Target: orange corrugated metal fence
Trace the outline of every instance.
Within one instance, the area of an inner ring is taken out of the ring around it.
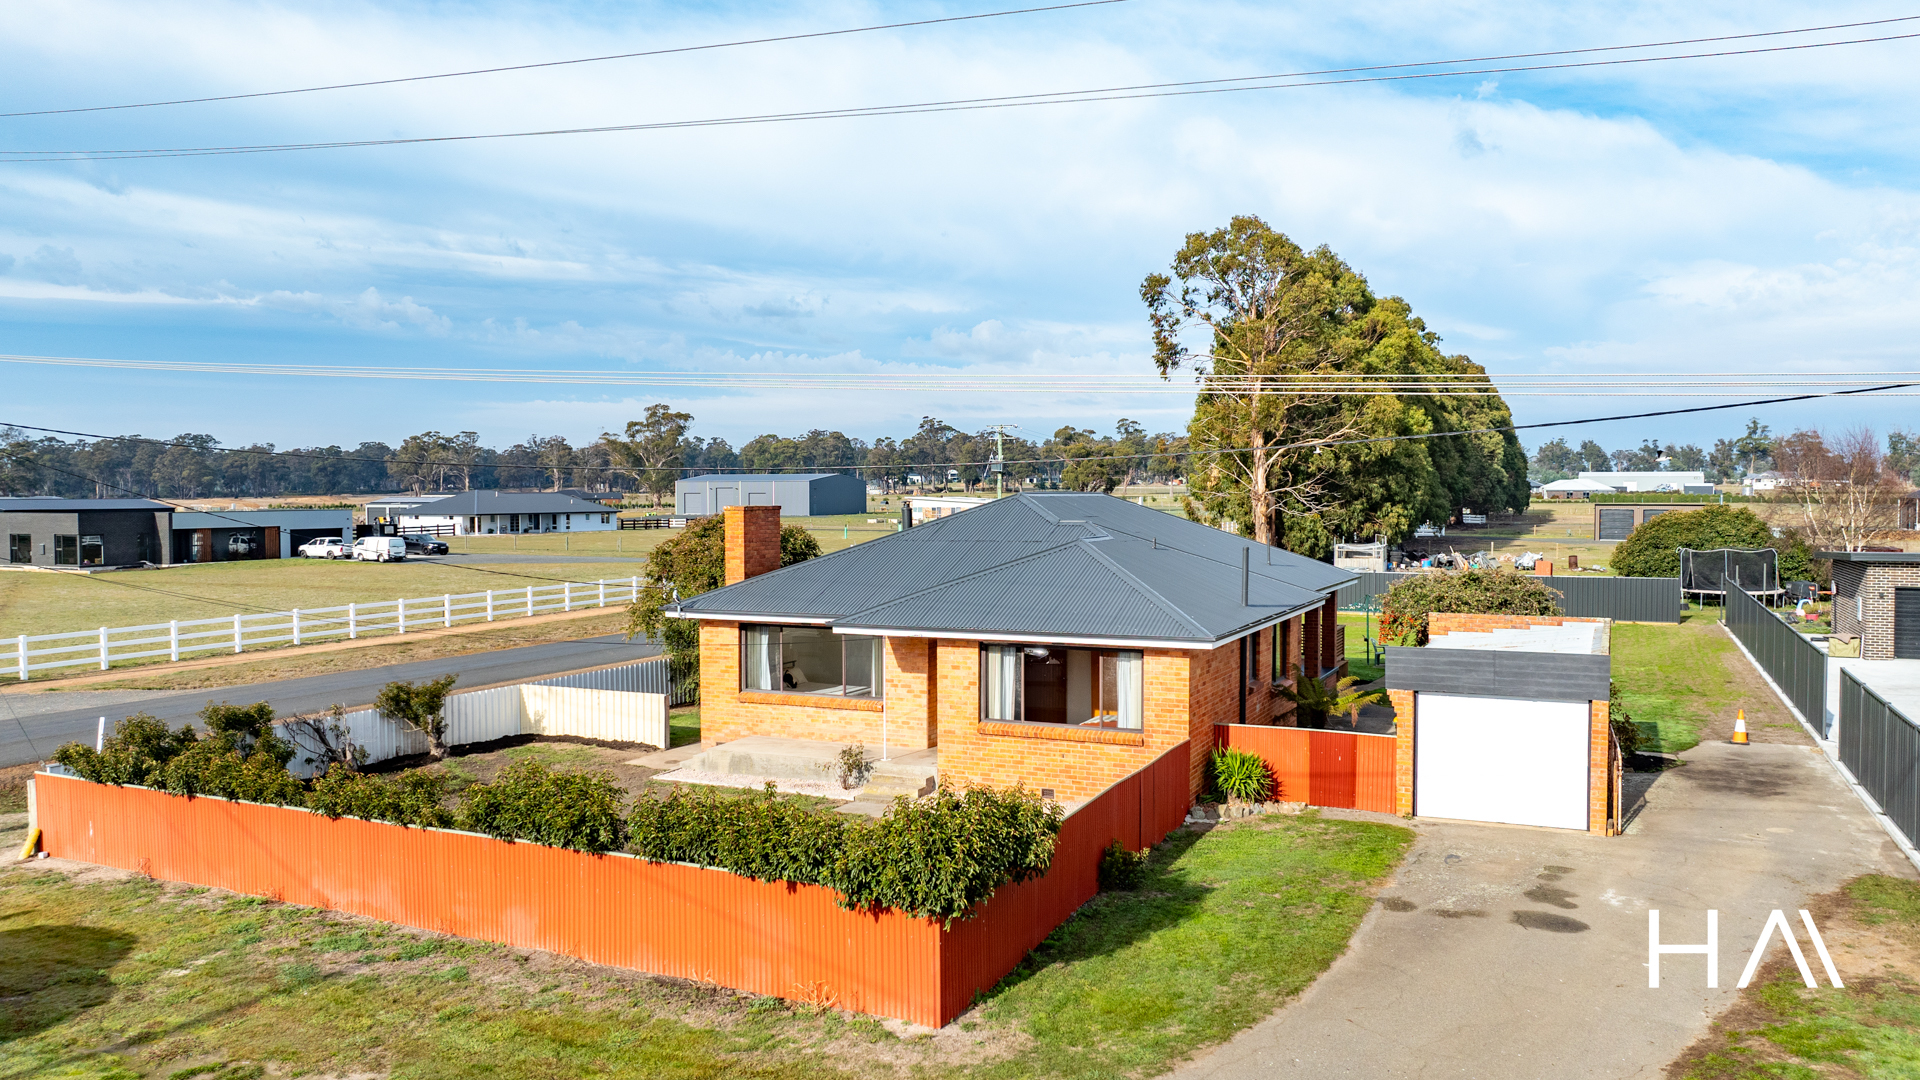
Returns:
[[[1113,837],[1132,848],[1159,841],[1187,812],[1185,743],[1087,803],[1065,821],[1053,866],[1044,878],[1000,890],[973,919],[942,925],[894,912],[852,912],[839,907],[836,893],[821,886],[757,881],[714,869],[648,862],[625,855],[593,855],[451,831],[415,829],[282,808],[110,786],[42,773],[33,778],[44,848],[54,856],[130,869],[152,876],[352,913],[427,930],[568,954],[585,960],[941,1026],[1015,967],[1027,952],[1097,891],[1098,855]]]
[[[1391,736],[1311,729],[1244,725],[1215,725],[1215,745],[1256,753],[1266,760],[1279,784],[1279,800],[1390,813],[1396,812],[1395,785],[1396,739]]]

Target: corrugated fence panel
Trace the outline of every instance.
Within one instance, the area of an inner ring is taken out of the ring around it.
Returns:
[[[1563,614],[1579,617],[1601,617],[1630,622],[1677,623],[1685,608],[1679,578],[1656,578],[1552,576],[1538,579],[1560,594]],[[1359,580],[1341,588],[1337,594],[1339,607],[1350,609],[1357,607],[1368,597],[1386,592],[1397,580],[1410,576],[1410,572],[1365,572],[1359,572]]]
[[[670,662],[664,656],[623,665],[533,681],[529,685],[550,686],[646,693],[673,695],[670,676]]]
[[[1852,671],[1841,671],[1838,729],[1839,755],[1842,763],[1912,844],[1920,833],[1920,725],[1870,688],[1861,683]]]
[[[34,779],[46,849],[54,855],[311,906],[340,910],[428,930],[565,953],[582,959],[936,1025],[945,1022],[940,982],[942,938],[938,924],[893,913],[858,913],[841,909],[833,892],[817,886],[755,881],[710,869],[649,863],[621,855],[598,856],[465,834],[324,817],[303,810],[183,797],[41,774]]]
[[[1184,820],[1188,807],[1188,743],[1173,747],[1142,770],[1113,785],[1075,811],[1064,821],[1051,867],[1042,878],[1001,888],[972,919],[957,921],[944,932],[941,953],[941,1024],[969,1008],[976,994],[992,988],[1021,962],[1028,952],[1098,892],[1098,863],[1108,844],[1115,839],[1131,849],[1156,844]]]
[[[447,699],[448,743],[454,745],[486,742],[522,734],[524,729],[520,686],[507,686],[453,695]]]
[[[664,749],[668,744],[668,708],[665,694],[550,686],[531,685],[515,688],[521,694],[525,732],[550,736],[561,735],[621,742],[642,743]]]
[[[1726,594],[1726,625],[1786,695],[1803,717],[1826,737],[1833,736],[1826,714],[1826,654],[1751,596],[1740,589],[1729,589]]]
[[[1246,725],[1215,725],[1216,745],[1256,753],[1265,760],[1279,784],[1278,799],[1287,802],[1395,813],[1397,739],[1391,736],[1311,729]]]

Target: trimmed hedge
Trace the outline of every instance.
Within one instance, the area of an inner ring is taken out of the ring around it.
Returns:
[[[1428,615],[1434,612],[1524,615],[1560,615],[1559,596],[1539,578],[1507,568],[1455,571],[1433,570],[1396,581],[1381,598],[1380,639],[1385,643],[1404,646],[1425,646],[1428,641]]]
[[[924,801],[897,800],[878,821],[808,811],[769,792],[743,797],[712,791],[677,791],[663,800],[640,800],[629,819],[629,851],[649,860],[710,866],[751,878],[817,884],[836,890],[847,909],[895,909],[915,916],[947,920],[965,917],[1003,885],[1038,878],[1050,866],[1063,812],[1021,789],[972,788],[958,794],[943,788]]]
[[[555,772],[535,760],[523,760],[508,767],[492,782],[467,789],[461,817],[463,827],[501,839],[523,841],[595,853],[618,849],[626,843],[627,827],[623,812],[624,794],[610,774],[601,771]]]
[[[309,808],[330,818],[346,816],[415,827],[453,827],[458,819],[444,805],[447,794],[447,777],[444,773],[411,771],[392,779],[335,768],[314,782],[305,802]]]

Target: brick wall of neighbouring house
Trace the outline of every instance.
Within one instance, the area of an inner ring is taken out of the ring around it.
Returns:
[[[1608,830],[1608,804],[1611,784],[1610,701],[1595,700],[1590,703],[1589,788],[1588,794],[1589,816],[1589,831],[1605,835]]]
[[[1869,564],[1835,561],[1832,566],[1834,590],[1834,631],[1859,635],[1862,645],[1861,658],[1879,660],[1894,659],[1894,588],[1920,587],[1920,564]]]
[[[980,720],[980,642],[968,640],[940,640],[935,647],[940,783],[957,787],[970,783],[1009,786],[1018,783],[1030,791],[1052,790],[1062,801],[1090,798],[1190,736],[1188,678],[1189,652],[1147,649],[1144,659],[1143,731],[1137,732],[1043,724],[995,723]],[[1218,650],[1232,666],[1221,690],[1236,710],[1237,655],[1231,647]],[[1211,738],[1211,721],[1207,723],[1206,737]]]
[[[1238,715],[1238,657],[1234,647],[1228,646],[1204,652],[1196,651],[1188,654],[1191,658],[1188,674],[1188,727],[1186,737],[1190,739],[1190,789],[1195,796],[1203,789],[1213,747],[1214,724],[1235,723]]]
[[[723,509],[724,539],[724,569],[725,583],[730,585],[779,568],[781,555],[780,533],[781,529],[780,510],[779,506],[730,506]]]
[[[920,749],[931,745],[935,734],[930,706],[932,696],[927,679],[927,642],[923,639],[886,639],[884,651],[885,698],[880,700],[739,690],[739,624],[728,622],[701,623],[701,734],[703,743],[724,742],[754,734],[844,743],[853,742],[904,749]]]
[[[1396,743],[1396,812],[1404,816],[1413,814],[1414,809],[1414,729],[1416,720],[1415,709],[1416,694],[1413,690],[1394,689],[1387,691],[1395,714]]]

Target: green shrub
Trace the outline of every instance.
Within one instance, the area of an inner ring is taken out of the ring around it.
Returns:
[[[229,731],[198,740],[166,764],[156,786],[176,795],[203,795],[277,805],[305,805],[305,784],[285,770],[293,748],[270,735],[250,752],[241,745],[241,740]]]
[[[116,785],[161,786],[160,775],[166,764],[198,738],[190,726],[182,725],[177,731],[169,730],[163,722],[148,714],[142,713],[124,718],[116,726],[113,734],[104,740],[100,751],[79,742],[67,743],[56,750],[53,760],[91,781]]]
[[[1642,577],[1678,577],[1680,570],[1679,548],[1701,550],[1721,548],[1756,549],[1781,547],[1768,525],[1749,508],[1723,505],[1708,505],[1699,510],[1663,513],[1636,527],[1615,549],[1609,564],[1616,575]]]
[[[1384,643],[1405,646],[1426,645],[1429,613],[1462,613],[1527,615],[1560,615],[1559,595],[1537,577],[1506,568],[1456,571],[1434,570],[1396,581],[1381,598],[1380,639]]]
[[[770,791],[745,798],[716,791],[680,791],[662,800],[640,800],[629,820],[630,850],[646,859],[712,866],[751,878],[823,885],[840,893],[842,906],[855,909],[893,909],[917,916],[950,920],[964,916],[1003,885],[1042,875],[1050,865],[1062,815],[1058,805],[1047,805],[1021,789],[971,788],[962,795],[943,789],[927,800],[898,799],[878,822],[809,810]]]
[[[1609,718],[1611,730],[1619,744],[1623,757],[1634,755],[1641,749],[1643,742],[1643,732],[1633,720],[1623,700],[1617,683],[1610,680],[1610,701]]]
[[[461,814],[463,827],[501,839],[518,840],[589,852],[604,852],[625,846],[628,828],[624,813],[625,794],[610,775],[604,771],[554,772],[536,760],[527,759],[507,767],[494,782],[468,788]]]
[[[334,768],[317,780],[307,798],[307,806],[330,818],[348,816],[409,826],[428,827],[451,827],[455,822],[455,816],[444,808],[448,777],[437,771],[409,771],[391,779]]]
[[[1150,852],[1146,850],[1136,852],[1127,850],[1116,839],[1111,841],[1103,853],[1098,872],[1099,886],[1102,891],[1133,891],[1139,889],[1145,882],[1147,862]]]
[[[1278,786],[1266,761],[1256,753],[1226,748],[1214,750],[1211,760],[1213,785],[1218,792],[1230,798],[1245,802],[1264,802],[1274,795]]]

